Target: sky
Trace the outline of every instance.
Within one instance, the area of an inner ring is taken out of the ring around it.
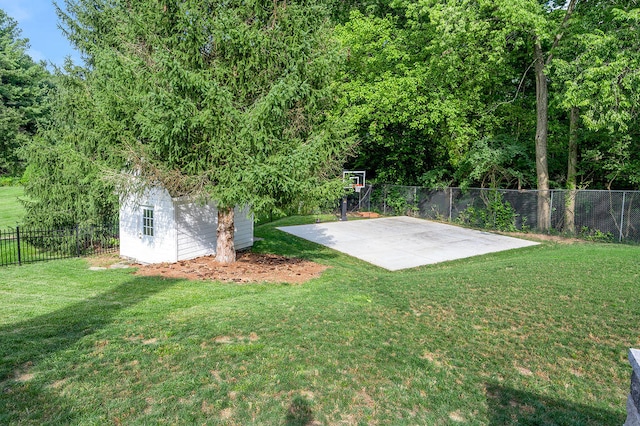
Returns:
[[[70,56],[75,63],[80,63],[80,55],[70,44],[58,27],[58,20],[52,0],[0,0],[0,8],[17,22],[22,32],[21,37],[29,39],[30,49],[26,52],[37,62],[43,60],[48,64],[52,63],[61,67],[66,56]],[[64,5],[64,0],[57,0],[57,4]],[[51,65],[47,68],[52,69]]]

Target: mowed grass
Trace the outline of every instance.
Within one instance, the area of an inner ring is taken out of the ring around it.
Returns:
[[[640,303],[636,295],[640,278],[640,247],[592,244],[549,244],[392,273],[280,232],[274,226],[303,223],[314,218],[291,218],[258,227],[256,250],[305,257],[331,266],[321,277],[302,285],[266,284],[243,285],[136,277],[131,270],[88,271],[85,261],[76,259],[0,269],[0,424],[429,424],[537,424],[582,425],[623,424],[631,370],[627,360],[627,348],[640,345]]]
[[[24,195],[24,189],[20,186],[10,186],[4,187],[0,186],[0,230],[4,230],[9,227],[14,228],[20,221],[21,223],[24,213],[24,208],[18,199]]]

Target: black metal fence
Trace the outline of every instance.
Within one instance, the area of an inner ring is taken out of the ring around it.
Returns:
[[[100,226],[76,226],[71,228],[55,229],[35,229],[27,227],[18,227],[14,229],[0,230],[0,266],[17,265],[42,261],[116,252],[119,248],[119,226],[118,221]]]
[[[448,188],[436,190],[421,187],[389,185],[373,185],[362,189],[360,193],[350,193],[348,211],[373,211],[387,215],[406,215],[455,222],[465,222],[469,217],[471,212],[486,212],[490,209],[493,198],[491,194],[499,194],[501,202],[512,211],[513,227],[519,230],[538,229],[537,204],[537,190],[511,190],[479,188],[464,189],[458,188]],[[550,190],[551,232],[576,235],[583,238],[607,241],[640,242],[640,191],[577,190],[573,192],[575,198],[573,214],[567,214],[569,196],[573,195],[567,190]],[[567,218],[574,223],[567,224]]]

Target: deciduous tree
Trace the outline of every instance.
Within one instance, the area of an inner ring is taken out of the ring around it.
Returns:
[[[394,2],[393,14],[372,17],[355,11],[348,22],[338,30],[339,37],[349,50],[349,62],[342,79],[343,107],[359,128],[362,141],[358,154],[370,164],[361,164],[367,168],[373,167],[382,180],[416,184],[431,181],[434,174],[431,169],[448,170],[450,177],[475,142],[486,138],[511,139],[499,137],[505,132],[523,128],[522,121],[529,106],[521,104],[521,52],[524,47],[521,34],[522,21],[513,22],[507,13],[499,13],[499,6],[490,1],[432,1],[412,2]],[[515,131],[516,139],[523,136]]]
[[[507,171],[514,185],[530,184],[539,190],[537,227],[544,231],[550,227],[549,187],[564,183],[575,188],[577,176],[589,175],[602,186],[611,188],[613,184],[638,185],[637,144],[632,143],[637,132],[638,90],[638,21],[637,2],[605,0],[593,1],[561,0],[549,2],[530,0],[482,0],[444,1],[391,1],[381,14],[355,12],[337,33],[349,51],[349,60],[342,79],[343,107],[358,127],[361,140],[358,165],[363,168],[373,167],[382,180],[407,184],[426,183],[433,176],[448,176],[455,184],[484,183]],[[591,139],[584,147],[584,156],[577,155],[581,124],[588,129]],[[509,162],[508,152],[519,152],[516,161]],[[533,159],[528,166],[521,161],[527,158]]]

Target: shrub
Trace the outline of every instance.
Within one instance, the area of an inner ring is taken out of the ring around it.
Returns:
[[[505,201],[501,193],[496,190],[491,190],[483,199],[485,207],[481,208],[470,206],[459,214],[457,222],[475,227],[500,230],[500,231],[513,232],[518,230],[516,226],[516,218],[519,216],[509,202]]]

